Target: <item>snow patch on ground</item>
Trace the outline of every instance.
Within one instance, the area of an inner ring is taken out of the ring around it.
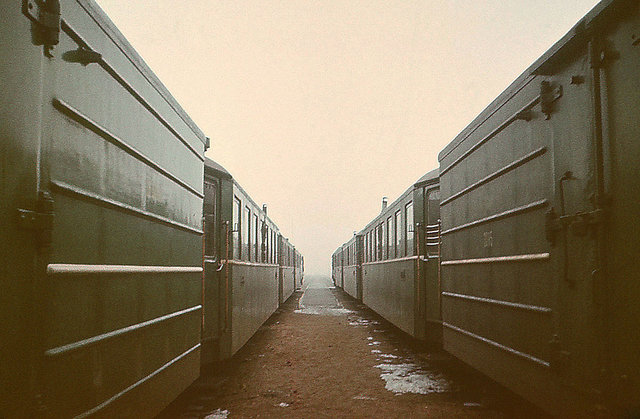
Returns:
[[[228,410],[217,409],[216,411],[212,412],[204,417],[204,419],[227,419],[229,412]]]
[[[318,306],[312,306],[310,307],[301,307],[298,309],[294,310],[294,313],[312,315],[338,316],[346,315],[354,312],[344,308],[334,308]]]
[[[357,400],[376,400],[376,398],[362,395],[357,395],[359,396],[353,396],[352,399]]]
[[[380,364],[375,366],[383,371],[381,378],[386,382],[385,388],[390,391],[397,394],[410,393],[420,394],[441,393],[451,391],[451,386],[448,380],[439,374],[430,373],[422,370],[417,365],[408,363],[400,364]]]

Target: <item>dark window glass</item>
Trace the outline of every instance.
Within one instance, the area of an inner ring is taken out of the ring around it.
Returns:
[[[406,219],[405,229],[406,235],[406,247],[405,252],[407,256],[414,256],[414,224],[413,203],[411,202],[405,205]]]
[[[233,258],[237,259],[237,260],[241,259],[241,242],[242,238],[241,233],[241,201],[236,197],[234,197],[233,218],[233,226],[232,230],[233,240]]]
[[[432,189],[427,192],[427,210],[428,222],[426,230],[426,241],[427,253],[430,255],[437,255],[439,250],[438,248],[440,232],[439,220],[440,216],[440,194],[439,189]]]
[[[204,198],[203,213],[204,221],[205,255],[211,257],[215,257],[217,253],[216,248],[217,223],[216,218],[216,200],[217,182],[213,181],[206,181],[204,184]]]
[[[395,242],[393,224],[392,217],[388,217],[386,227],[387,236],[386,234],[387,248],[387,259],[395,258],[395,253],[393,249],[394,243]]]
[[[396,257],[402,257],[404,256],[403,252],[401,238],[402,240],[402,234],[401,230],[402,224],[401,214],[401,210],[398,210],[395,214],[394,228],[395,236],[395,244],[394,248],[395,248]]]
[[[260,261],[259,254],[259,236],[260,238],[259,222],[258,215],[254,213],[253,218],[254,224],[253,247],[254,257],[254,261],[258,262]]]
[[[250,250],[251,246],[251,216],[249,207],[245,207],[243,212],[242,225],[242,251],[243,259],[247,261],[251,260]]]

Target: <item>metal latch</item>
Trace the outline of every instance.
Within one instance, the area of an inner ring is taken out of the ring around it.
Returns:
[[[60,4],[59,0],[23,0],[22,12],[33,22],[32,30],[33,36],[33,41],[35,45],[42,45],[50,47],[58,44],[61,23],[60,20]]]
[[[54,202],[49,192],[44,191],[40,193],[37,205],[37,210],[32,210],[19,208],[17,211],[18,215],[18,226],[23,229],[31,230],[37,233],[39,242],[44,246],[51,244],[51,233],[53,229],[54,215],[53,206]]]
[[[541,111],[546,115],[545,119],[550,119],[551,114],[554,110],[554,102],[560,98],[563,93],[561,85],[555,85],[548,81],[542,81],[540,88],[540,95]]]
[[[577,236],[585,236],[595,226],[603,222],[604,218],[604,209],[597,209],[592,211],[578,212],[574,214],[558,216],[553,208],[546,212],[545,226],[546,238],[552,245],[555,244],[557,232],[567,227]]]
[[[556,236],[558,232],[562,229],[559,218],[553,207],[546,212],[545,217],[545,229],[546,239],[550,242],[552,246],[556,244]]]
[[[565,225],[568,225],[571,231],[578,236],[584,236],[589,232],[590,228],[602,222],[604,218],[604,210],[600,209],[586,212],[578,212],[574,214],[560,217],[560,222]]]

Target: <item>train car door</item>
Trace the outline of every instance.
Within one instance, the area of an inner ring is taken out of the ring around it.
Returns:
[[[217,358],[217,351],[216,344],[219,340],[224,321],[224,313],[225,307],[224,300],[226,293],[225,281],[221,280],[222,273],[217,271],[221,260],[218,249],[224,249],[228,244],[226,240],[226,232],[219,228],[219,219],[218,205],[220,197],[220,184],[218,180],[212,177],[205,176],[204,190],[203,225],[204,234],[203,238],[204,270],[204,277],[202,295],[202,303],[203,307],[202,316],[202,364],[211,362]],[[218,244],[218,239],[224,242]]]

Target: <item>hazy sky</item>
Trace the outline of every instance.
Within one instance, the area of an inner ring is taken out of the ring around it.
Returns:
[[[270,216],[304,255],[307,273],[329,273],[330,254],[379,212],[382,195],[392,201],[422,175],[437,166],[437,153],[509,84],[598,2],[594,0],[435,0],[410,1],[338,0],[239,1],[187,0],[97,0],[101,6],[213,143],[206,155],[226,167],[258,204],[268,203]]]

